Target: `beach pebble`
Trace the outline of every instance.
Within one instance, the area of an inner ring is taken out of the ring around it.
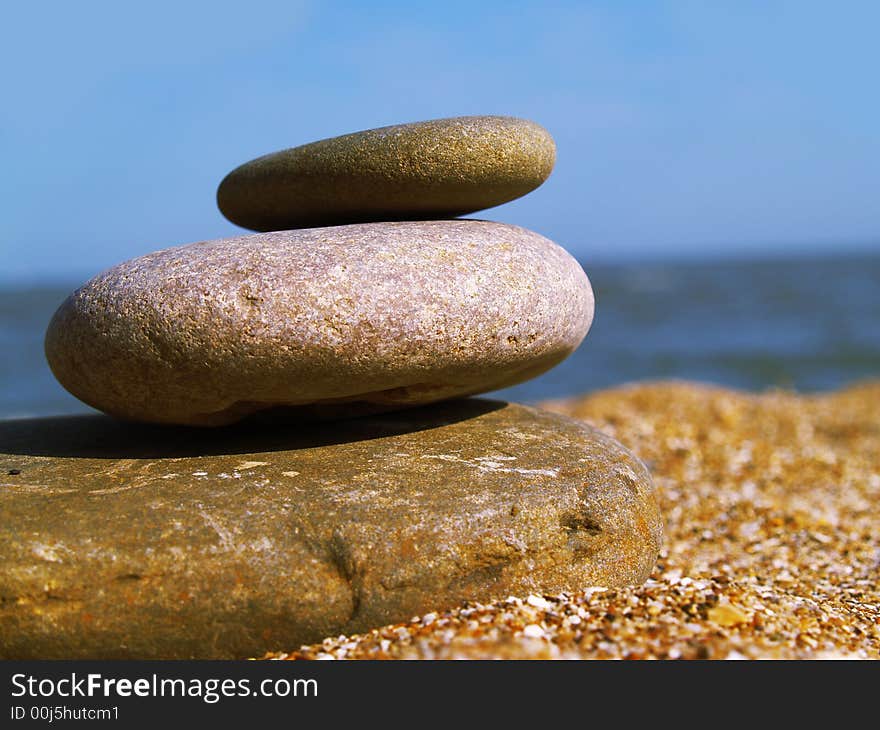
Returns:
[[[593,317],[593,293],[581,266],[559,246],[533,232],[507,224],[462,220],[365,224],[251,235],[172,248],[125,262],[95,277],[66,300],[53,317],[46,335],[46,354],[52,370],[63,386],[87,404],[121,418],[149,422],[200,425],[225,425],[259,411],[285,405],[284,418],[340,417],[396,409],[498,389],[532,378],[564,360],[583,340]]]
[[[212,430],[120,424],[102,415],[0,422],[0,471],[16,467],[23,473],[0,492],[0,658],[243,658],[446,610],[466,601],[484,602],[510,595],[554,595],[592,585],[615,586],[642,582],[650,574],[661,544],[661,521],[651,478],[644,466],[618,443],[587,425],[549,412],[490,400],[470,399],[390,414],[310,426],[242,425]]]
[[[270,154],[244,164],[228,174],[218,188],[217,199],[220,210],[231,221],[251,230],[266,231],[361,222],[453,217],[489,208],[522,196],[544,183],[555,163],[555,144],[547,130],[528,120],[497,116],[475,116],[443,119],[373,129],[324,140]]]

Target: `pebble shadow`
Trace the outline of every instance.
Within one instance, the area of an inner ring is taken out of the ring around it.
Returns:
[[[419,408],[330,422],[288,423],[248,419],[231,426],[212,428],[148,425],[122,422],[105,415],[68,416],[0,421],[0,453],[36,456],[120,459],[131,458],[153,459],[243,454],[303,449],[380,438],[427,430],[478,417],[507,406],[506,402],[483,399],[464,399]]]

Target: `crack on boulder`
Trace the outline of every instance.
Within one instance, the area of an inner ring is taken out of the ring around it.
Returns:
[[[355,620],[360,611],[363,597],[362,582],[352,553],[343,536],[337,531],[333,535],[327,545],[328,556],[331,564],[346,584],[350,592],[352,605],[349,615],[345,621],[349,624]]]
[[[137,573],[131,572],[133,573],[128,573],[122,574],[115,576],[114,580],[122,582],[131,581],[139,581],[146,577]]]
[[[563,530],[569,533],[573,533],[577,532],[594,537],[600,535],[603,530],[597,521],[587,514],[580,512],[569,512],[563,514],[560,518],[559,523]]]
[[[559,519],[559,524],[562,529],[564,538],[564,544],[568,551],[584,558],[590,558],[599,550],[602,543],[604,530],[598,521],[584,510],[563,513]]]

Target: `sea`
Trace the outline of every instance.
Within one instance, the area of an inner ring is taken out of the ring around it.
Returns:
[[[632,382],[662,379],[689,379],[752,391],[780,389],[808,392],[831,390],[861,380],[880,377],[880,252],[876,254],[830,256],[811,258],[717,261],[674,261],[618,264],[582,262],[596,293],[596,314],[591,330],[580,348],[561,365],[533,380],[493,394],[505,399],[528,403],[580,394]],[[89,408],[65,392],[52,376],[43,354],[43,333],[54,310],[80,282],[3,286],[0,294],[0,419],[90,412]]]

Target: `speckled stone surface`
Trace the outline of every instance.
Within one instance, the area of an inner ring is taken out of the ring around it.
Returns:
[[[546,129],[528,120],[497,116],[475,116],[441,119],[374,129],[324,140],[262,156],[235,169],[222,181],[217,194],[218,207],[229,220],[246,228],[262,231],[374,221],[425,219],[453,217],[492,207],[525,195],[548,179],[555,162],[555,144]]]
[[[524,594],[639,583],[649,575],[660,548],[661,524],[653,484],[644,466],[613,439],[564,416],[495,401],[471,400],[312,427],[237,426],[210,430],[120,424],[102,415],[0,422],[0,658],[234,658],[375,627],[460,603]]]
[[[120,264],[89,281],[60,307],[46,331],[46,355],[55,376],[71,393],[95,408],[128,420],[208,426],[229,423],[253,413],[285,405],[281,418],[334,417],[396,409],[497,389],[534,377],[557,364],[580,345],[593,317],[593,291],[580,265],[560,247],[535,233],[514,226],[478,221],[444,221],[368,224],[252,235],[168,249]]]

